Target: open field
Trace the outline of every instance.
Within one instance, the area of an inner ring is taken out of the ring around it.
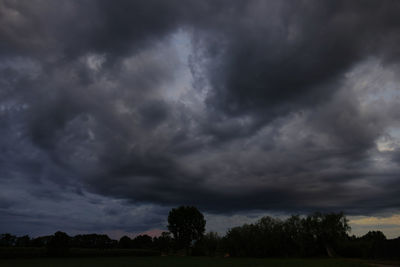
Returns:
[[[247,266],[251,267],[272,266],[284,267],[299,266],[312,266],[319,267],[342,266],[347,267],[370,266],[357,261],[336,259],[266,259],[244,258],[218,258],[196,257],[116,257],[112,258],[47,258],[25,259],[6,259],[0,260],[0,267],[7,267],[81,267],[130,267],[134,266],[141,267],[152,267],[156,266],[175,267],[187,267],[185,266],[198,267],[202,266],[211,267],[224,267]]]

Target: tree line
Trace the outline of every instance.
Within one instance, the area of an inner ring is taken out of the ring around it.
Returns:
[[[381,231],[371,231],[360,237],[350,236],[348,221],[343,213],[316,213],[306,216],[294,215],[286,219],[282,219],[266,216],[254,223],[240,226],[229,229],[223,237],[214,232],[205,233],[206,222],[203,215],[197,208],[189,206],[181,206],[170,211],[168,217],[168,230],[157,237],[151,237],[147,235],[139,235],[133,238],[124,235],[118,240],[114,240],[103,234],[83,234],[71,236],[59,231],[52,235],[32,238],[26,235],[18,237],[10,234],[0,234],[0,247],[19,247],[23,248],[34,247],[46,248],[47,254],[54,256],[66,256],[71,248],[94,249],[108,251],[115,249],[128,250],[156,251],[160,254],[174,254],[202,256],[258,257],[335,257],[398,258],[400,254],[400,237],[393,239],[387,239]]]

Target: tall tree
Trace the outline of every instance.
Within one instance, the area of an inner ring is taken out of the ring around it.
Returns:
[[[172,239],[170,235],[170,232],[162,232],[160,236],[159,237],[155,237],[153,242],[154,242],[155,247],[156,247],[163,253],[169,253],[172,248]]]
[[[129,236],[124,236],[122,237],[121,237],[119,241],[118,246],[121,248],[127,249],[132,247],[132,242],[131,238],[127,237]]]
[[[306,218],[306,222],[309,226],[311,230],[311,234],[315,239],[318,243],[324,247],[328,256],[332,257],[336,255],[334,248],[339,243],[344,240],[347,236],[347,232],[352,228],[348,225],[348,221],[343,212],[337,213],[325,213],[316,212]]]
[[[47,248],[47,252],[52,256],[65,256],[69,253],[69,249],[71,244],[71,239],[66,233],[59,231],[57,231],[51,238],[49,242],[46,244]]]
[[[180,206],[179,208],[173,209],[169,212],[168,221],[168,230],[172,233],[178,248],[186,248],[186,254],[188,254],[192,241],[197,241],[204,235],[206,222],[203,215],[196,207],[190,206]]]

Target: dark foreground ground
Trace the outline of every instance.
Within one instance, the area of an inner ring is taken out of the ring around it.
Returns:
[[[129,267],[155,267],[159,266],[164,267],[198,267],[202,266],[209,267],[226,267],[245,266],[251,267],[274,266],[282,267],[301,266],[329,267],[330,266],[350,266],[354,267],[363,266],[370,266],[372,265],[355,260],[329,259],[265,259],[243,258],[218,258],[196,257],[129,257],[105,258],[47,258],[25,259],[0,259],[0,267],[7,267],[65,267]]]

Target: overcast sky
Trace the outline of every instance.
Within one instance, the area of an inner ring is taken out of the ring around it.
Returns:
[[[207,215],[207,229],[223,233],[227,228],[256,220],[264,215],[284,216],[314,212],[344,211],[352,219],[353,233],[360,234],[379,228],[389,237],[400,236],[400,0],[356,1],[197,0],[139,1],[80,0],[62,1],[38,0],[0,0],[0,232],[38,236],[62,230],[70,234],[94,232],[109,234],[113,237],[165,229],[168,210],[179,205],[194,205]]]

